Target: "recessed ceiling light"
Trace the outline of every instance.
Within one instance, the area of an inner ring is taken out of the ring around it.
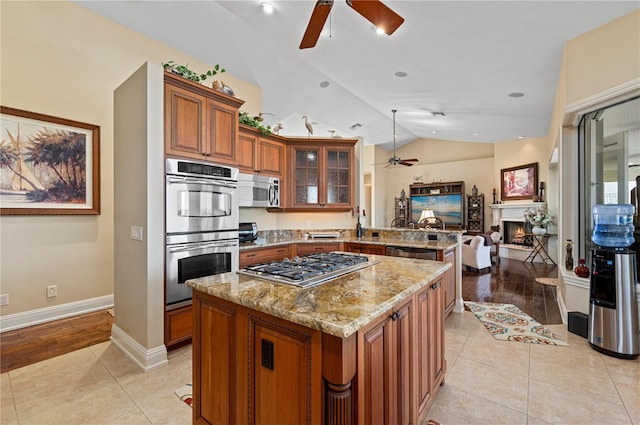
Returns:
[[[327,81],[323,81],[318,85],[322,88],[325,88],[329,86],[331,84]]]
[[[524,139],[526,137],[524,136],[518,136],[517,138],[520,140]]]
[[[513,92],[508,94],[509,97],[516,98],[523,97],[524,95],[524,93],[518,92]]]
[[[272,3],[268,2],[262,2],[261,1],[260,6],[265,14],[272,14],[274,11],[274,7]]]
[[[394,75],[401,78],[406,77],[408,74],[407,73],[402,71],[397,71],[399,72],[395,72]]]
[[[481,134],[478,132],[473,133],[474,136],[478,136]]]
[[[436,134],[439,132],[436,130],[432,130],[432,134]]]

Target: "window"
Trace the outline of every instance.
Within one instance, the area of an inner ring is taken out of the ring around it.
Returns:
[[[638,211],[638,188],[640,180],[640,96],[624,102],[585,114],[581,118],[578,134],[578,176],[579,182],[578,205],[578,234],[576,246],[580,258],[589,258],[591,247],[591,236],[593,225],[591,213],[592,206],[596,204],[634,204]]]

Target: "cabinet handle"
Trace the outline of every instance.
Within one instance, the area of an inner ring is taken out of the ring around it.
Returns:
[[[255,254],[247,254],[246,257],[249,258],[255,257],[257,254],[253,253]]]
[[[434,290],[439,288],[440,286],[440,282],[438,282],[431,285],[432,290],[433,288]]]
[[[391,316],[392,321],[396,321],[400,316],[399,317],[399,312],[397,311],[395,312],[393,312],[393,314]]]

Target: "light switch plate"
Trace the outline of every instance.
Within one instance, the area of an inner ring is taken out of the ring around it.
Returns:
[[[143,239],[143,228],[140,226],[131,226],[130,229],[130,238],[134,240],[137,240],[142,241]]]

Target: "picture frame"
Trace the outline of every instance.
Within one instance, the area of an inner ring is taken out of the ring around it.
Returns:
[[[513,167],[501,169],[501,198],[503,201],[508,200],[519,200],[532,199],[537,195],[538,179],[538,163],[532,163]]]
[[[4,106],[0,106],[0,215],[100,215],[100,126]]]

